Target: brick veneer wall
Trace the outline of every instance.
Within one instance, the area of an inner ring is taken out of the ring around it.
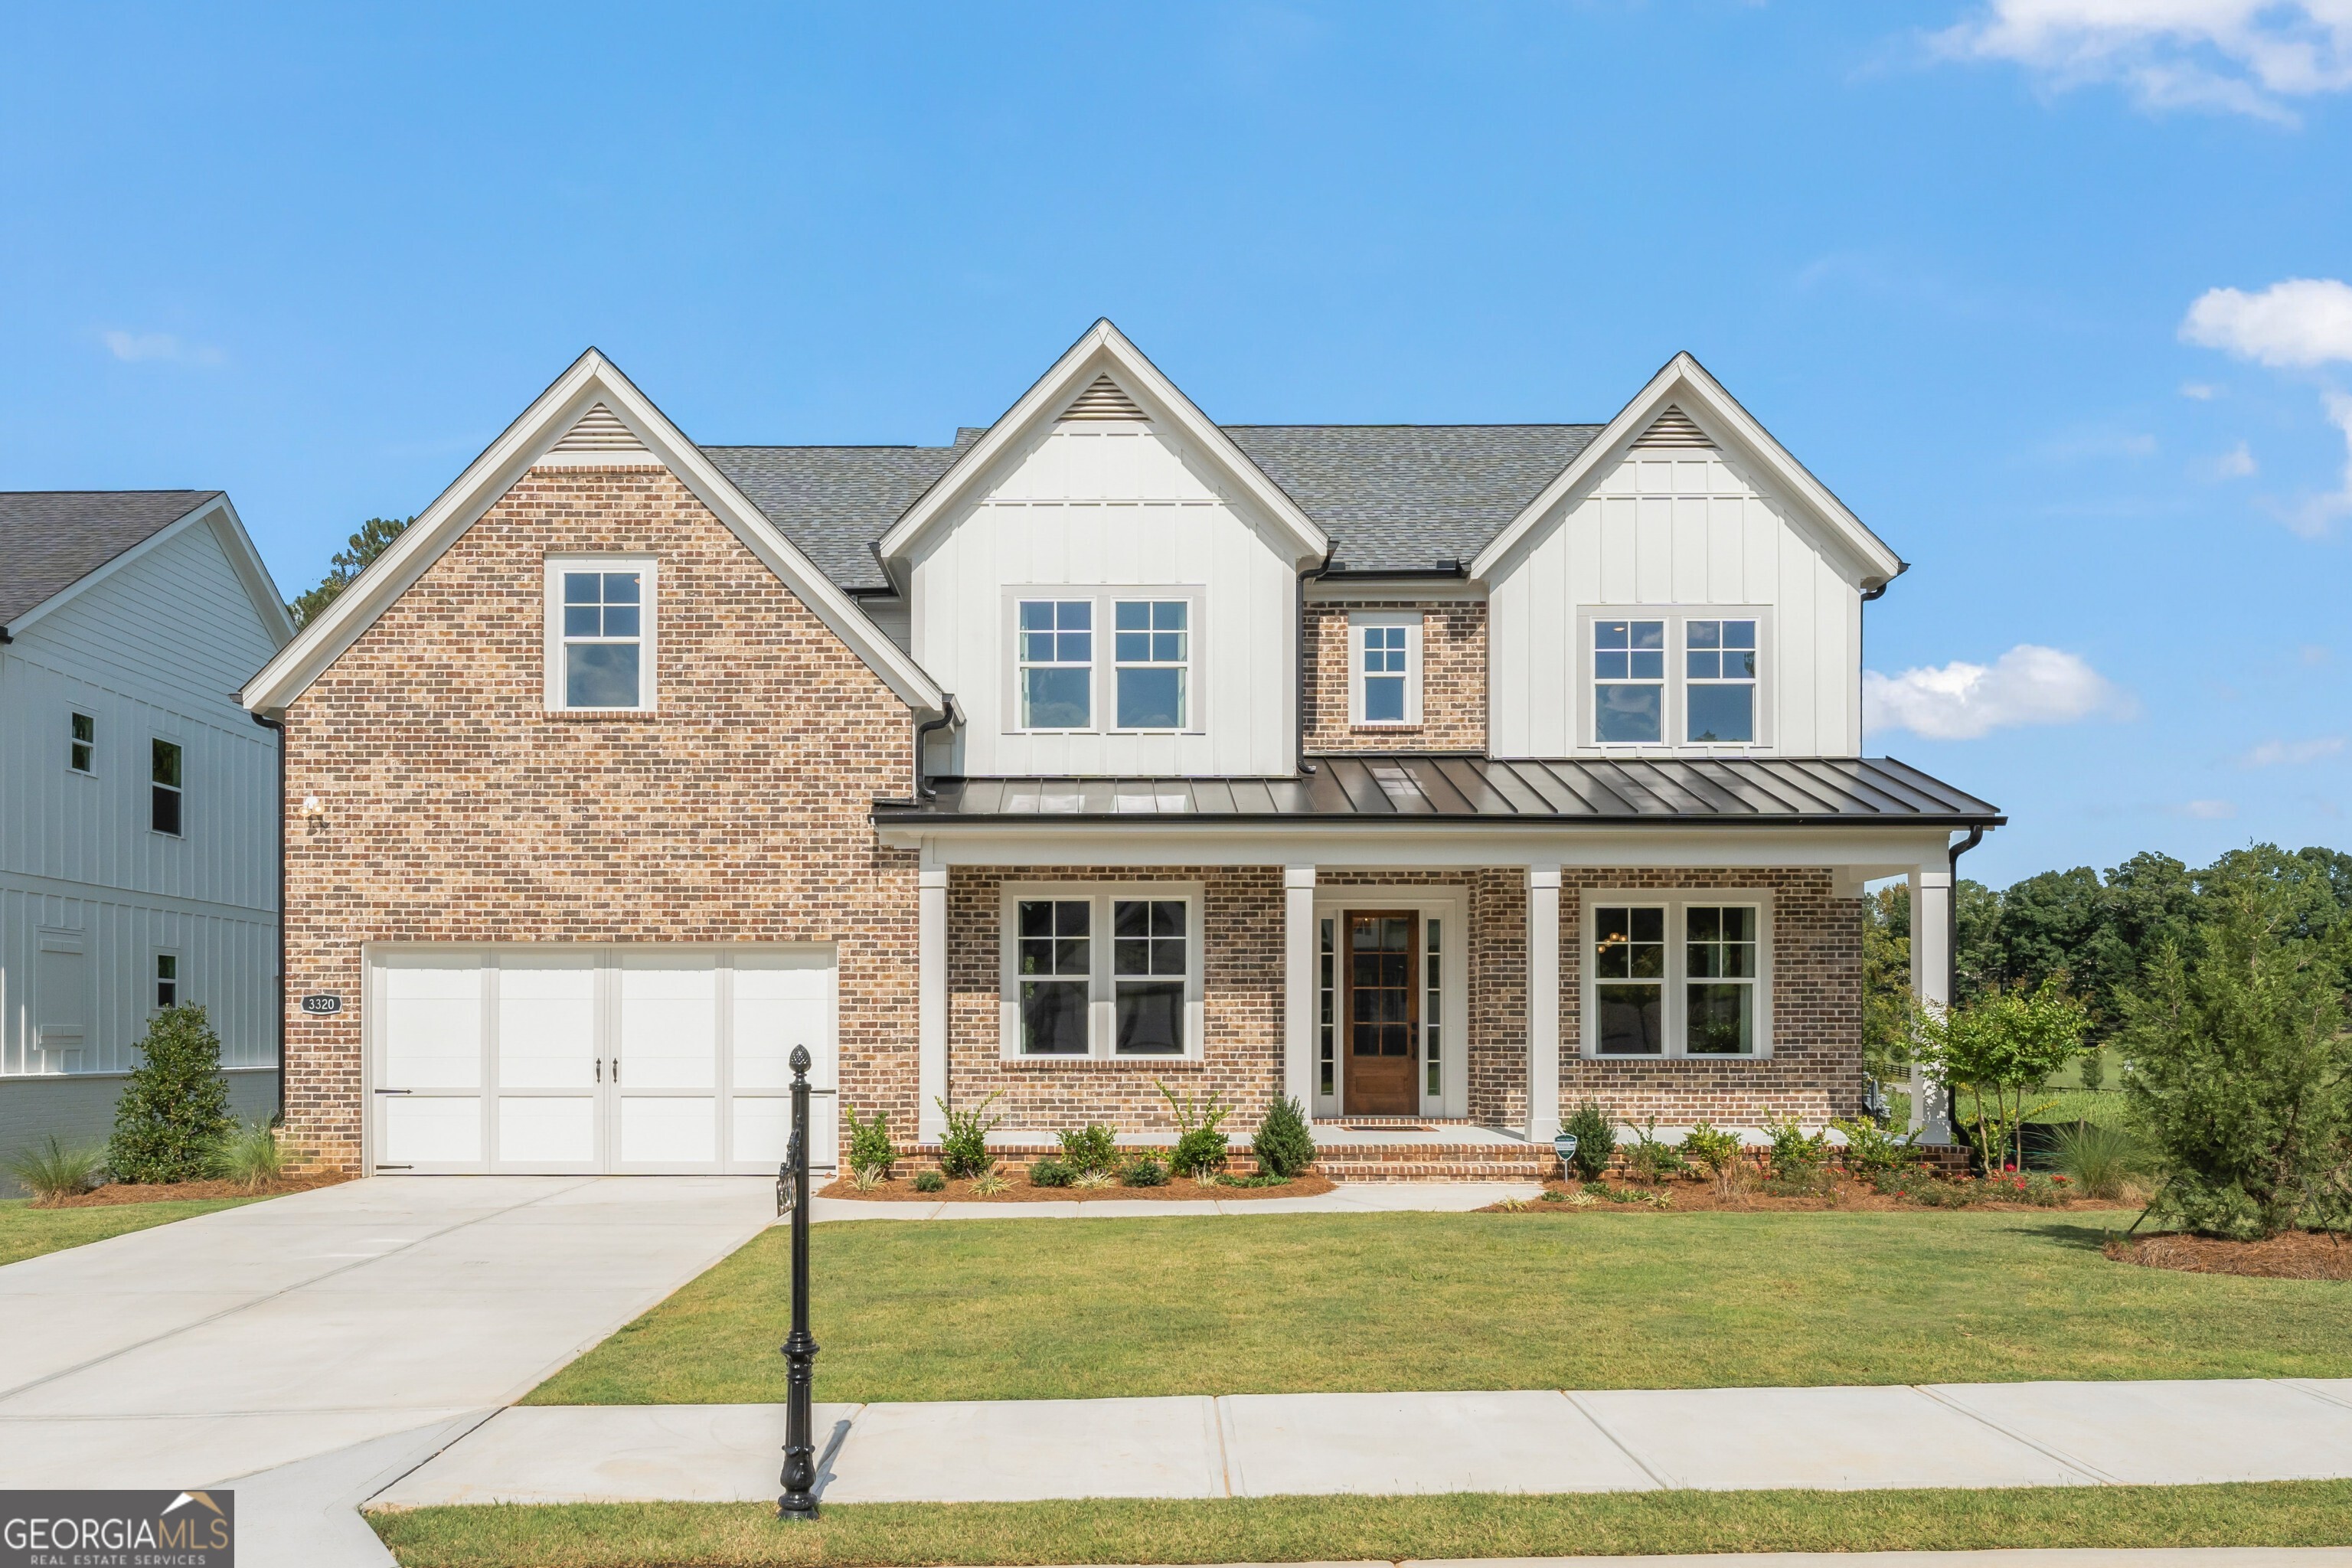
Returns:
[[[867,816],[871,798],[909,793],[913,718],[885,685],[667,469],[533,469],[442,555],[288,711],[287,806],[317,795],[325,815],[308,826],[292,815],[287,864],[288,997],[333,991],[348,1000],[333,1017],[288,1013],[286,1109],[289,1131],[322,1165],[356,1171],[361,1155],[362,943],[369,942],[834,942],[838,950],[840,1082],[844,1097],[911,1128],[916,1107],[915,855],[878,847]],[[658,556],[658,714],[587,718],[543,710],[542,560],[551,552],[609,551]]]
[[[1484,752],[1486,733],[1486,605],[1482,601],[1447,601],[1415,604],[1330,601],[1309,603],[1306,608],[1306,748],[1309,751]],[[1423,616],[1423,722],[1417,726],[1352,726],[1349,721],[1349,613],[1369,610],[1419,612]]]
[[[1703,1118],[1729,1128],[1750,1128],[1791,1115],[1811,1127],[1859,1112],[1864,1078],[1862,1055],[1862,903],[1834,896],[1831,873],[1823,869],[1570,869],[1564,872],[1561,894],[1561,1100],[1563,1116],[1590,1097],[1627,1121],[1654,1116],[1664,1124],[1685,1125]],[[1771,1056],[1595,1060],[1580,1055],[1582,901],[1595,889],[1768,889],[1772,895]]]

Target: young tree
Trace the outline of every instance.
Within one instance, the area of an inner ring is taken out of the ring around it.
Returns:
[[[2242,1238],[2273,1236],[2342,1202],[2352,1162],[2352,1037],[2346,1035],[2346,960],[2352,925],[2340,923],[2326,942],[2307,933],[2315,910],[2309,889],[2281,878],[2256,858],[2214,868],[2206,893],[2211,917],[2188,945],[2168,941],[2140,990],[2125,999],[2126,1091],[2133,1116],[2161,1157],[2168,1177],[2150,1210],[2161,1220],[2199,1233]]]
[[[306,626],[334,601],[351,582],[389,547],[414,520],[380,518],[369,518],[348,540],[347,546],[331,558],[330,570],[319,584],[299,596],[287,606],[298,627]]]
[[[2061,978],[2053,975],[2033,990],[2007,989],[1944,1011],[1923,1010],[1918,1017],[1917,1047],[1931,1074],[1955,1092],[1968,1090],[1973,1102],[1969,1132],[1989,1171],[2000,1169],[2011,1142],[2029,1112],[2025,1100],[2080,1051],[2087,1022],[2083,1007],[2066,993]]]
[[[1865,904],[1864,935],[1864,1055],[1865,1070],[1875,1083],[1890,1082],[1904,1076],[1909,1064],[1916,1005],[1912,990],[1908,888],[1898,883],[1882,889]]]
[[[228,1111],[228,1086],[219,1066],[219,1041],[201,1005],[185,1004],[162,1009],[152,1019],[142,1045],[142,1060],[128,1076],[120,1100],[106,1163],[116,1180],[127,1183],[163,1183],[200,1179],[209,1173],[221,1142],[236,1125]]]

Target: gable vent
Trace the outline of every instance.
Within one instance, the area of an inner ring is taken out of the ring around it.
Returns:
[[[1716,444],[1678,406],[1668,405],[1632,444],[1634,448],[1675,447],[1712,449]]]
[[[551,449],[566,453],[643,453],[646,451],[638,437],[602,402],[593,405]]]
[[[1064,420],[1116,420],[1139,421],[1146,419],[1146,415],[1126,392],[1106,374],[1100,376],[1069,405],[1059,417]]]

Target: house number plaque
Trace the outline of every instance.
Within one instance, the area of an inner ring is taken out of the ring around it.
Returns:
[[[336,994],[313,994],[304,995],[300,1001],[300,1008],[306,1015],[321,1016],[336,1015],[341,1011],[342,998]]]

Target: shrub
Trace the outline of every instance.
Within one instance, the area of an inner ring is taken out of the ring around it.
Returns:
[[[860,1121],[853,1107],[845,1102],[845,1110],[851,1130],[848,1163],[852,1173],[857,1174],[872,1173],[887,1181],[895,1166],[898,1152],[888,1132],[886,1112],[877,1112],[870,1121]]]
[[[2143,1173],[2147,1161],[2141,1142],[2129,1129],[2085,1122],[2059,1130],[2054,1136],[2053,1152],[2054,1165],[2086,1197],[2113,1200],[2122,1197],[2136,1177]]]
[[[1010,1190],[1011,1184],[1009,1180],[992,1166],[974,1180],[972,1190],[975,1195],[985,1197],[999,1195]]]
[[[201,1005],[183,1004],[157,1012],[142,1043],[142,1061],[129,1074],[118,1103],[113,1134],[107,1150],[107,1163],[117,1180],[128,1183],[167,1183],[201,1179],[211,1171],[220,1143],[236,1125],[228,1112],[228,1084],[219,1067],[219,1041]]]
[[[1060,1162],[1068,1167],[1074,1176],[1108,1173],[1114,1169],[1118,1157],[1114,1135],[1110,1129],[1101,1124],[1090,1123],[1080,1129],[1065,1131],[1057,1134],[1061,1149]]]
[[[2193,952],[2168,942],[2138,992],[2122,996],[2127,1107],[2168,1173],[2149,1208],[2158,1221],[2203,1234],[2242,1239],[2273,1236],[2339,1204],[2352,1156],[2352,1036],[2346,1033],[2342,932],[2331,945],[2296,935],[2287,893],[2275,886],[2241,879],[2220,889],[2214,919],[2197,934]]]
[[[1054,1157],[1048,1157],[1036,1160],[1028,1169],[1028,1180],[1033,1186],[1046,1188],[1063,1188],[1071,1186],[1075,1173],[1065,1161]]]
[[[1170,1167],[1174,1175],[1192,1175],[1197,1180],[1212,1179],[1225,1164],[1228,1140],[1219,1127],[1232,1108],[1221,1105],[1213,1090],[1199,1103],[1190,1095],[1180,1097],[1157,1079],[1154,1084],[1169,1105],[1180,1133],[1171,1155]]]
[[[1866,1179],[1880,1173],[1898,1170],[1916,1163],[1918,1158],[1916,1148],[1917,1134],[1906,1131],[1899,1139],[1874,1119],[1836,1120],[1831,1123],[1846,1140],[1843,1159],[1845,1168],[1855,1176]]]
[[[1793,1115],[1783,1123],[1767,1124],[1770,1138],[1769,1161],[1774,1177],[1791,1184],[1809,1184],[1819,1174],[1829,1157],[1829,1145],[1826,1132],[1806,1134]]]
[[[1917,1022],[1921,1058],[1954,1092],[1955,1106],[1969,1105],[1968,1131],[1987,1170],[2000,1170],[2025,1119],[2042,1107],[2028,1107],[2024,1101],[2080,1051],[2088,1022],[2084,1008],[2066,993],[2058,976],[2052,976],[2032,992],[2021,988],[1994,992],[1973,1003],[1937,1013],[1922,1012]]]
[[[1579,1142],[1572,1161],[1572,1173],[1582,1182],[1601,1181],[1613,1156],[1616,1138],[1614,1119],[1596,1100],[1583,1100],[1562,1126],[1563,1131],[1575,1136]]]
[[[1157,1187],[1168,1184],[1170,1178],[1168,1168],[1157,1158],[1147,1155],[1132,1159],[1120,1172],[1122,1184],[1132,1187]]]
[[[98,1143],[63,1147],[54,1134],[48,1134],[42,1146],[19,1151],[6,1160],[5,1170],[41,1204],[89,1191],[95,1186],[105,1167],[106,1149]]]
[[[216,1175],[254,1191],[283,1176],[289,1152],[278,1130],[267,1119],[236,1128],[216,1148],[214,1169]]]
[[[850,1183],[854,1189],[861,1193],[871,1193],[884,1184],[886,1178],[880,1171],[872,1168],[861,1169],[853,1168],[849,1176]]]
[[[1217,1185],[1244,1189],[1262,1189],[1288,1184],[1292,1178],[1269,1172],[1262,1172],[1247,1176],[1223,1174],[1217,1178]]]
[[[1630,1122],[1624,1125],[1635,1134],[1635,1143],[1627,1152],[1628,1172],[1638,1181],[1654,1184],[1683,1172],[1686,1167],[1686,1162],[1679,1152],[1657,1139],[1654,1132],[1655,1118],[1651,1116],[1641,1128],[1633,1128]]]
[[[1978,1183],[1946,1181],[1916,1165],[1874,1172],[1870,1181],[1880,1194],[1929,1207],[1960,1207],[1975,1203],[1981,1194]]]
[[[1312,1164],[1318,1152],[1306,1118],[1297,1100],[1286,1097],[1275,1097],[1254,1134],[1252,1148],[1262,1171],[1285,1179],[1302,1173]]]
[[[953,1110],[943,1099],[937,1101],[946,1119],[947,1127],[940,1142],[940,1171],[949,1179],[977,1178],[993,1170],[994,1162],[987,1148],[987,1134],[1003,1120],[1003,1116],[984,1118],[989,1106],[1001,1096],[993,1091],[970,1111]]]
[[[912,1179],[911,1185],[915,1191],[927,1194],[943,1193],[946,1187],[946,1179],[939,1170],[927,1169],[918,1173]]]
[[[1728,1195],[1738,1177],[1743,1144],[1736,1133],[1717,1129],[1703,1120],[1693,1126],[1684,1138],[1679,1151],[1685,1159],[1706,1170],[1719,1191]]]

